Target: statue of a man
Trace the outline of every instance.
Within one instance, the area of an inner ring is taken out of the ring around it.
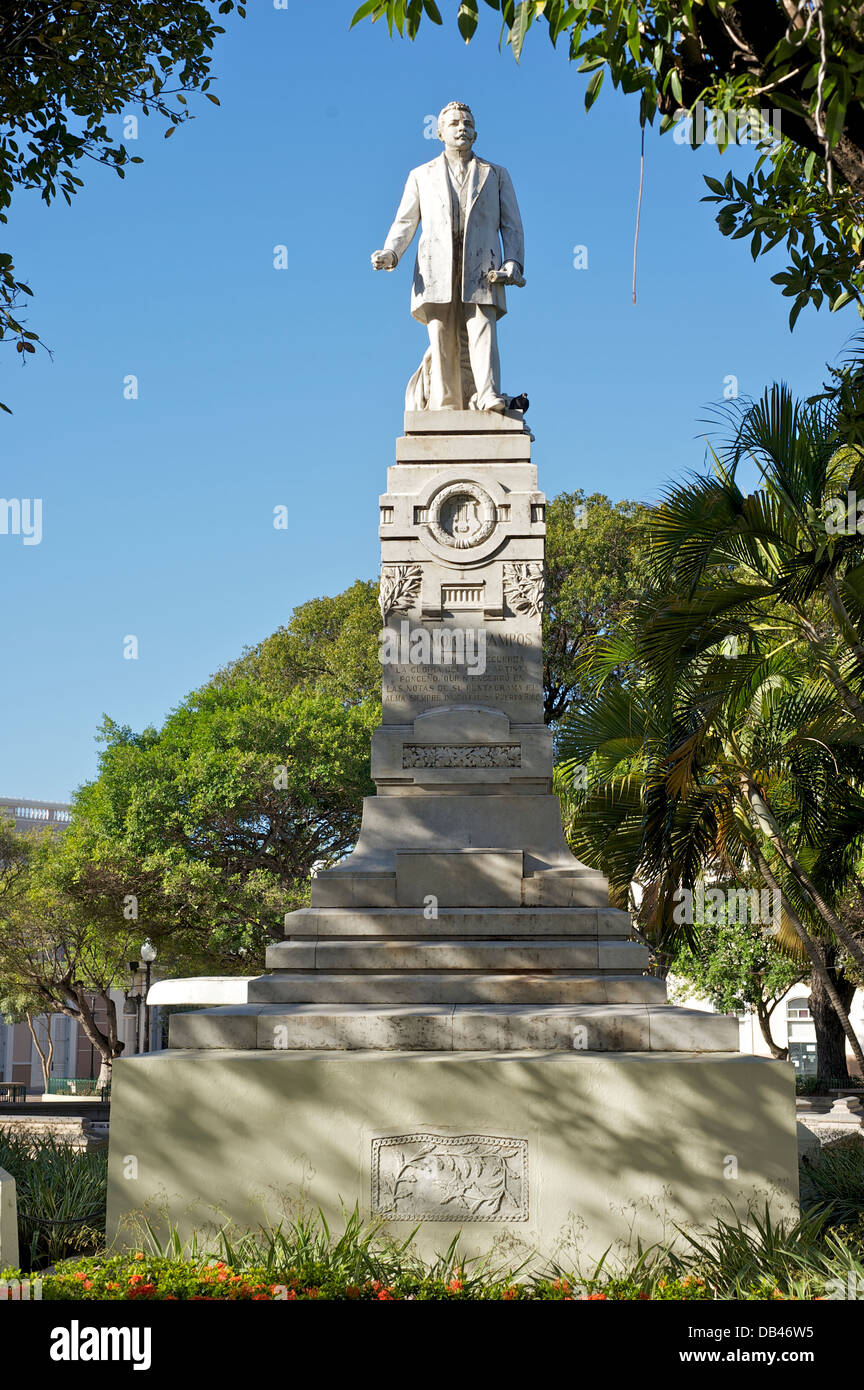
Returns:
[[[438,116],[438,135],[444,145],[444,154],[410,172],[397,214],[383,248],[371,254],[373,269],[394,270],[422,222],[411,297],[411,315],[428,326],[430,347],[406,391],[406,409],[472,409],[503,411],[509,402],[501,393],[496,320],[506,312],[504,284],[523,285],[524,245],[522,223],[508,170],[473,155],[476,133],[473,116],[467,104],[452,102]]]

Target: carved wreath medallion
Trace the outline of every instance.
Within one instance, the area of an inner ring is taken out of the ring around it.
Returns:
[[[427,524],[432,534],[441,545],[457,549],[466,549],[480,545],[493,533],[497,520],[496,506],[492,498],[483,487],[471,480],[451,484],[441,489],[430,501]]]
[[[427,1132],[372,1139],[372,1209],[391,1218],[453,1222],[478,1221],[525,1221],[529,1220],[528,1148],[526,1139],[483,1135],[441,1135]]]

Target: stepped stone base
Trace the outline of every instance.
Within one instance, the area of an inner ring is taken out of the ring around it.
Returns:
[[[378,793],[364,800],[361,830],[350,856],[312,879],[310,908],[286,914],[283,939],[268,948],[265,975],[248,981],[242,1002],[171,1018],[169,1052],[117,1061],[112,1099],[109,1236],[135,1211],[189,1229],[231,1221],[244,1229],[293,1214],[300,1199],[338,1228],[341,1206],[391,1220],[401,1236],[421,1221],[420,1247],[428,1254],[444,1251],[460,1229],[466,1254],[494,1251],[517,1264],[533,1248],[572,1264],[579,1249],[597,1258],[614,1241],[671,1239],[675,1222],[691,1227],[770,1201],[774,1219],[794,1210],[797,1169],[792,1066],[739,1055],[736,1019],[671,1007],[625,912],[609,908],[607,880],[570,853],[552,786],[553,738],[543,721],[542,628],[545,509],[523,421],[474,411],[410,415],[380,504],[383,722],[373,735],[371,769]]]
[[[185,1234],[230,1223],[250,1230],[296,1214],[298,1204],[323,1211],[333,1230],[341,1230],[342,1208],[385,1219],[391,1234],[405,1238],[419,1222],[417,1245],[427,1257],[444,1251],[458,1232],[463,1255],[494,1254],[495,1262],[517,1264],[533,1250],[566,1266],[601,1256],[607,1247],[674,1239],[677,1223],[692,1230],[734,1210],[743,1216],[770,1203],[774,1219],[797,1212],[797,1156],[792,1065],[726,1053],[702,1056],[656,1052],[426,1052],[218,1051],[165,1052],[117,1060],[113,1090],[107,1236],[136,1247],[142,1216],[164,1233],[172,1222]],[[136,1156],[138,1178],[127,1178],[129,1155]]]

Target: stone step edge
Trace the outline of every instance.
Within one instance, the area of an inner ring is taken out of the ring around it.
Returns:
[[[563,938],[595,938],[600,935],[613,940],[633,937],[633,927],[629,914],[622,910],[601,906],[553,907],[527,906],[476,908],[439,908],[437,918],[423,918],[421,908],[307,907],[284,914],[284,934],[286,939],[299,939],[343,937],[399,939],[418,935],[418,930],[448,940],[463,936],[474,939],[546,938],[557,935]],[[513,931],[510,925],[523,928]]]
[[[214,1049],[240,1047],[253,1050],[320,1051],[451,1051],[455,1052],[540,1050],[592,1052],[704,1052],[738,1054],[736,1016],[715,1014],[661,1003],[634,1004],[399,1004],[395,1005],[261,1004],[200,1010],[193,1014],[173,1016],[171,1047]],[[552,1026],[545,1043],[525,1042],[525,1030]],[[322,1029],[314,1024],[333,1026],[335,1041],[322,1043]],[[516,1035],[510,1047],[500,1030],[512,1021]],[[484,1023],[494,1025],[485,1043],[477,1039]],[[376,1023],[393,1030],[389,1036],[375,1036]],[[453,1032],[461,1024],[465,1025],[464,1039],[460,1045]],[[296,1037],[292,1043],[289,1034],[292,1023]],[[283,1020],[284,1040],[277,1032]],[[574,1033],[577,1027],[586,1028],[584,1035]],[[351,1022],[357,1025],[352,1039]],[[423,1038],[424,1027],[432,1031]]]
[[[250,981],[247,987],[247,1000],[252,1003],[380,1004],[533,1004],[536,1008],[555,1003],[588,1004],[666,1002],[666,982],[636,970],[628,972],[617,967],[605,969],[578,972],[561,970],[510,972],[476,971],[330,971],[320,970],[271,972]]]
[[[423,935],[415,934],[381,939],[363,935],[353,935],[317,937],[301,936],[271,943],[267,948],[267,955],[292,955],[310,949],[326,954],[347,946],[370,951],[380,955],[395,954],[404,949],[427,950],[433,953],[448,950],[458,951],[462,947],[488,951],[495,954],[526,949],[549,950],[619,949],[632,947],[634,951],[646,952],[649,948],[642,942],[628,937],[612,937],[596,935],[564,936],[476,936],[464,935],[440,937],[431,933]]]

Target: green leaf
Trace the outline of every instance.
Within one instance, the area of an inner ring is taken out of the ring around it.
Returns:
[[[442,18],[434,0],[423,0],[423,8],[431,21],[439,25],[443,24]]]
[[[375,10],[383,10],[384,6],[382,5],[381,0],[364,0],[364,2],[356,11],[350,23],[349,28],[353,28],[359,22],[370,15],[374,14]]]
[[[598,95],[602,85],[605,72],[605,68],[599,68],[592,75],[587,86],[585,97],[585,110],[588,111],[594,103]]]
[[[847,290],[842,292],[839,296],[830,303],[830,308],[831,312],[835,312],[844,306],[856,297],[852,291]]]
[[[457,17],[457,24],[459,31],[465,42],[469,43],[477,28],[478,18],[477,0],[461,0]]]
[[[520,0],[513,22],[510,28],[510,41],[516,63],[519,61],[524,40],[533,18],[533,8],[528,0]]]

